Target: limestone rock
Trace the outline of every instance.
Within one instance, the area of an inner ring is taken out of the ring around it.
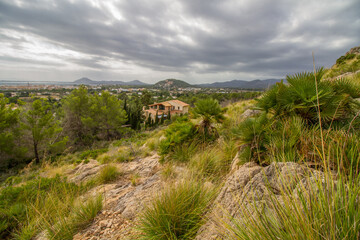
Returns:
[[[360,46],[356,46],[358,47],[351,48],[345,55],[352,54],[360,54]]]
[[[87,228],[75,235],[74,239],[79,240],[85,240],[92,239],[96,240],[107,239],[134,239],[133,235],[135,234],[133,226],[136,224],[136,218],[143,208],[146,203],[150,201],[154,193],[158,192],[163,188],[159,170],[160,166],[158,161],[159,157],[156,153],[155,155],[140,159],[130,162],[121,164],[121,168],[123,169],[125,176],[114,183],[98,186],[89,192],[94,192],[103,193],[105,196],[104,201],[105,201],[103,209],[99,215],[95,218],[93,223]],[[141,179],[138,185],[134,186],[131,184],[130,179],[133,174],[138,174]]]
[[[253,117],[260,114],[262,112],[259,110],[247,109],[242,115],[241,113],[241,118],[244,119],[251,117]]]
[[[198,240],[203,240],[226,239],[224,236],[224,230],[217,224],[220,222],[227,222],[230,215],[239,219],[243,218],[242,211],[239,211],[240,206],[247,209],[251,215],[255,205],[265,207],[269,199],[269,195],[271,194],[281,201],[281,195],[284,190],[291,191],[295,191],[299,183],[304,183],[304,180],[311,170],[296,163],[288,162],[286,163],[273,163],[266,167],[261,167],[255,163],[246,163],[230,174],[216,199],[212,210],[208,215],[208,220],[200,229],[196,238]],[[272,210],[266,207],[265,212]]]
[[[92,178],[104,167],[104,165],[100,165],[98,161],[94,160],[91,160],[87,163],[83,162],[78,165],[77,167],[72,170],[68,172],[69,176],[69,181],[71,182],[78,183],[90,180]]]

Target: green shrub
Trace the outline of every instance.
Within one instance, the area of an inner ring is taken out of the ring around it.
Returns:
[[[203,216],[214,195],[214,191],[204,187],[199,183],[192,181],[187,181],[169,187],[148,206],[144,210],[140,217],[138,229],[140,231],[140,235],[139,239],[152,239],[157,240],[180,239],[193,239],[198,229],[204,221]]]
[[[161,154],[167,154],[172,151],[173,151],[175,147],[181,144],[190,140],[191,140],[195,133],[195,127],[193,123],[186,117],[179,117],[176,121],[171,124],[165,131],[165,135],[166,139],[162,140],[159,145],[159,150]]]
[[[80,155],[80,159],[82,159],[82,160],[91,158],[92,159],[96,159],[100,154],[105,153],[109,150],[106,148],[104,148],[102,149],[88,150],[81,153]]]

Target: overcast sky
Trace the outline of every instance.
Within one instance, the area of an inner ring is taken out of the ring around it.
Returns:
[[[282,78],[288,74],[312,69],[312,51],[314,51],[317,66],[330,67],[337,59],[351,48],[360,45],[360,0],[354,0],[194,0],[0,0],[0,80],[15,80],[72,81],[82,77],[88,77],[94,80],[117,80],[128,81],[137,79],[149,83],[169,78],[181,79],[191,83],[199,83],[240,79],[247,80],[273,78]]]

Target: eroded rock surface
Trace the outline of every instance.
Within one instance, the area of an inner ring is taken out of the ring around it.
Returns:
[[[104,167],[104,165],[100,165],[98,161],[91,159],[88,163],[83,162],[78,165],[78,166],[67,173],[69,176],[68,178],[70,182],[78,183],[87,181],[91,179],[96,175],[98,174],[100,170]]]
[[[226,239],[224,231],[218,223],[223,223],[228,221],[229,217],[234,217],[240,219],[243,217],[243,211],[239,211],[239,207],[244,208],[251,214],[254,210],[254,204],[264,206],[269,199],[270,193],[281,201],[281,197],[284,190],[296,192],[299,184],[304,184],[304,181],[312,170],[296,163],[288,162],[286,163],[273,163],[266,167],[261,167],[254,163],[247,163],[237,169],[230,174],[216,199],[212,210],[209,214],[207,223],[201,227],[196,238],[198,240]],[[272,209],[264,209],[269,211]]]
[[[138,213],[142,210],[144,205],[152,198],[153,194],[161,190],[163,186],[159,173],[159,156],[155,154],[152,156],[127,163],[121,164],[125,175],[122,179],[115,183],[103,185],[93,189],[93,193],[104,193],[105,197],[105,201],[103,209],[99,215],[95,218],[93,223],[87,228],[83,230],[74,237],[74,239],[81,240],[91,239],[93,240],[130,239],[136,239],[133,227]],[[131,182],[131,178],[134,174],[138,175],[138,181],[136,185]]]

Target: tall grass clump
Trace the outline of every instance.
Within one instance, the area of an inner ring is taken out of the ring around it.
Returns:
[[[102,201],[103,199],[101,195],[97,196],[89,199],[85,202],[81,202],[73,206],[69,215],[65,215],[61,214],[56,218],[51,221],[46,221],[45,227],[47,234],[47,238],[55,240],[72,240],[75,233],[84,228],[91,223],[98,213],[102,208]]]
[[[214,145],[216,146],[211,146],[205,147],[201,150],[200,150],[190,158],[189,165],[190,169],[194,175],[201,179],[215,180],[215,181],[219,179],[227,173],[229,169],[231,163],[233,159],[233,154],[232,149],[226,149],[232,146],[225,146],[221,147]],[[229,150],[231,152],[225,152]]]
[[[148,138],[145,143],[146,145],[149,149],[151,151],[157,150],[159,146],[160,140],[160,138],[164,135],[164,131],[162,130],[155,130],[151,135],[153,136],[149,138]]]
[[[295,190],[292,190],[288,183],[284,179],[282,183],[284,189],[280,195],[270,194],[268,201],[264,205],[254,204],[252,212],[239,201],[239,205],[241,218],[233,218],[229,216],[230,224],[223,224],[228,239],[244,239],[248,240],[265,239],[292,239],[312,239],[316,240],[339,239],[360,239],[360,207],[359,203],[360,191],[360,176],[351,170],[348,174],[343,174],[339,170],[337,176],[325,169],[326,172],[311,174],[301,181]],[[360,163],[360,155],[352,155],[351,162]],[[337,150],[339,154],[339,159],[343,155],[342,146],[338,146]]]
[[[190,162],[189,161],[194,154],[199,150],[199,145],[200,143],[196,140],[190,141],[189,139],[189,141],[174,147],[170,157],[172,161],[180,163]]]
[[[141,215],[138,228],[139,234],[139,239],[155,240],[182,239],[182,240],[194,238],[197,231],[204,221],[203,216],[212,200],[214,195],[214,190],[206,188],[200,183],[191,180],[175,184],[167,188],[164,192],[154,199],[150,205],[145,207],[145,209]]]
[[[0,235],[2,239],[33,239],[40,231],[45,231],[50,239],[72,239],[73,235],[84,227],[91,221],[102,208],[102,201],[101,196],[94,199],[89,200],[84,203],[78,203],[77,199],[87,190],[85,186],[79,186],[73,183],[68,183],[65,178],[61,178],[59,175],[54,178],[37,178],[27,182],[19,186],[10,186],[3,188],[0,194],[0,224],[1,230]]]
[[[18,186],[8,186],[2,189],[0,193],[0,226],[2,226],[2,230],[0,233],[1,238],[18,237],[18,238],[29,239],[36,235],[41,227],[44,223],[44,220],[50,221],[59,215],[63,216],[68,214],[76,198],[82,194],[86,189],[82,186],[77,186],[76,184],[66,182],[66,179],[62,178],[59,175],[54,178],[37,178],[24,183]]]
[[[98,183],[102,184],[111,182],[112,181],[116,180],[121,173],[118,170],[116,166],[110,165],[105,165],[101,170],[97,178]]]

